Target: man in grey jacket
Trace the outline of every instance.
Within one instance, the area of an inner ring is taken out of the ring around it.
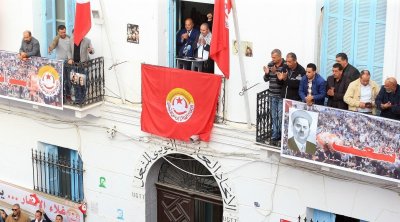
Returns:
[[[90,54],[94,54],[94,50],[92,44],[91,45],[91,40],[85,37],[82,39],[79,45],[74,44],[74,36],[73,33],[70,40],[71,44],[72,60],[71,58],[68,62],[69,64],[83,62],[90,60],[89,55]]]
[[[18,56],[19,59],[25,60],[33,56],[41,57],[40,50],[40,45],[38,40],[32,36],[30,31],[28,30],[27,30],[23,32],[23,39],[21,43],[21,45]]]

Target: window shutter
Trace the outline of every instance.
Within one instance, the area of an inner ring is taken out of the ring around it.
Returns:
[[[65,24],[67,32],[68,35],[71,36],[72,30],[74,28],[75,14],[75,10],[76,4],[75,0],[65,0]]]
[[[44,40],[41,44],[41,53],[42,57],[55,58],[55,54],[54,50],[50,56],[48,53],[48,48],[56,34],[56,26],[55,5],[55,0],[42,0],[42,11],[44,12],[43,21],[43,36]]]
[[[58,195],[59,191],[59,183],[60,185],[59,176],[59,171],[56,164],[58,160],[58,147],[54,145],[46,144],[44,144],[45,152],[48,155],[49,161],[54,164],[49,164],[49,166],[46,170],[46,180],[47,186],[44,186],[50,188],[49,193],[54,195]]]
[[[352,59],[354,44],[354,38],[355,28],[354,24],[355,18],[355,8],[356,4],[355,0],[325,0],[324,9],[323,35],[322,42],[321,64],[320,73],[326,79],[327,76],[331,75],[331,71],[332,67],[336,60],[336,54],[340,52],[345,52]]]
[[[79,201],[83,200],[83,173],[80,175],[77,169],[83,169],[82,162],[82,161],[77,151],[73,150],[70,150],[71,178],[71,199],[74,201]]]

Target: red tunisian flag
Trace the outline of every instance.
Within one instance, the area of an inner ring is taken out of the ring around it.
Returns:
[[[75,45],[79,45],[79,44],[83,38],[84,38],[91,28],[91,18],[90,1],[88,0],[76,0],[76,12],[74,30],[74,41]]]
[[[227,79],[229,79],[230,70],[229,63],[230,59],[229,40],[228,13],[229,14],[232,7],[231,0],[215,0],[214,11],[213,30],[212,35],[210,52],[210,56],[217,64],[220,69]]]
[[[217,75],[171,68],[142,64],[141,70],[142,72],[142,103],[141,126],[142,131],[158,135],[163,137],[187,141],[194,135],[198,135],[201,140],[205,141],[209,141],[215,117],[217,103],[221,85],[221,77]]]

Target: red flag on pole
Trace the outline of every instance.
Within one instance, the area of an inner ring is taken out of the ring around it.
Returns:
[[[214,11],[213,30],[211,43],[210,56],[217,64],[220,69],[228,80],[230,72],[229,67],[230,55],[229,44],[229,34],[228,19],[228,15],[230,12],[232,7],[231,0],[215,0]]]
[[[217,75],[212,75],[203,73],[171,68],[142,64],[141,70],[142,72],[142,100],[141,129],[146,132],[158,135],[164,137],[188,141],[191,136],[198,135],[201,140],[205,141],[209,141],[215,117],[217,103],[221,85],[221,77]]]
[[[76,12],[74,30],[74,42],[76,45],[80,45],[79,44],[83,38],[84,38],[91,28],[91,18],[90,1],[88,0],[76,0]]]

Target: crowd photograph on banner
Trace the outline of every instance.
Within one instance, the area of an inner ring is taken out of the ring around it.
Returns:
[[[319,164],[352,170],[359,173],[382,177],[385,179],[392,178],[390,179],[400,180],[400,160],[395,156],[400,156],[400,127],[396,121],[369,115],[361,115],[358,113],[322,106],[314,105],[310,107],[303,103],[289,100],[285,100],[284,107],[284,116],[282,126],[283,137],[281,146],[281,151],[283,156],[297,159]]]
[[[0,51],[0,96],[5,97],[10,99],[27,101],[34,104],[48,106],[57,108],[62,107],[62,77],[63,65],[62,61],[48,59],[43,57],[34,57],[26,61],[16,59],[17,54],[4,51]]]

